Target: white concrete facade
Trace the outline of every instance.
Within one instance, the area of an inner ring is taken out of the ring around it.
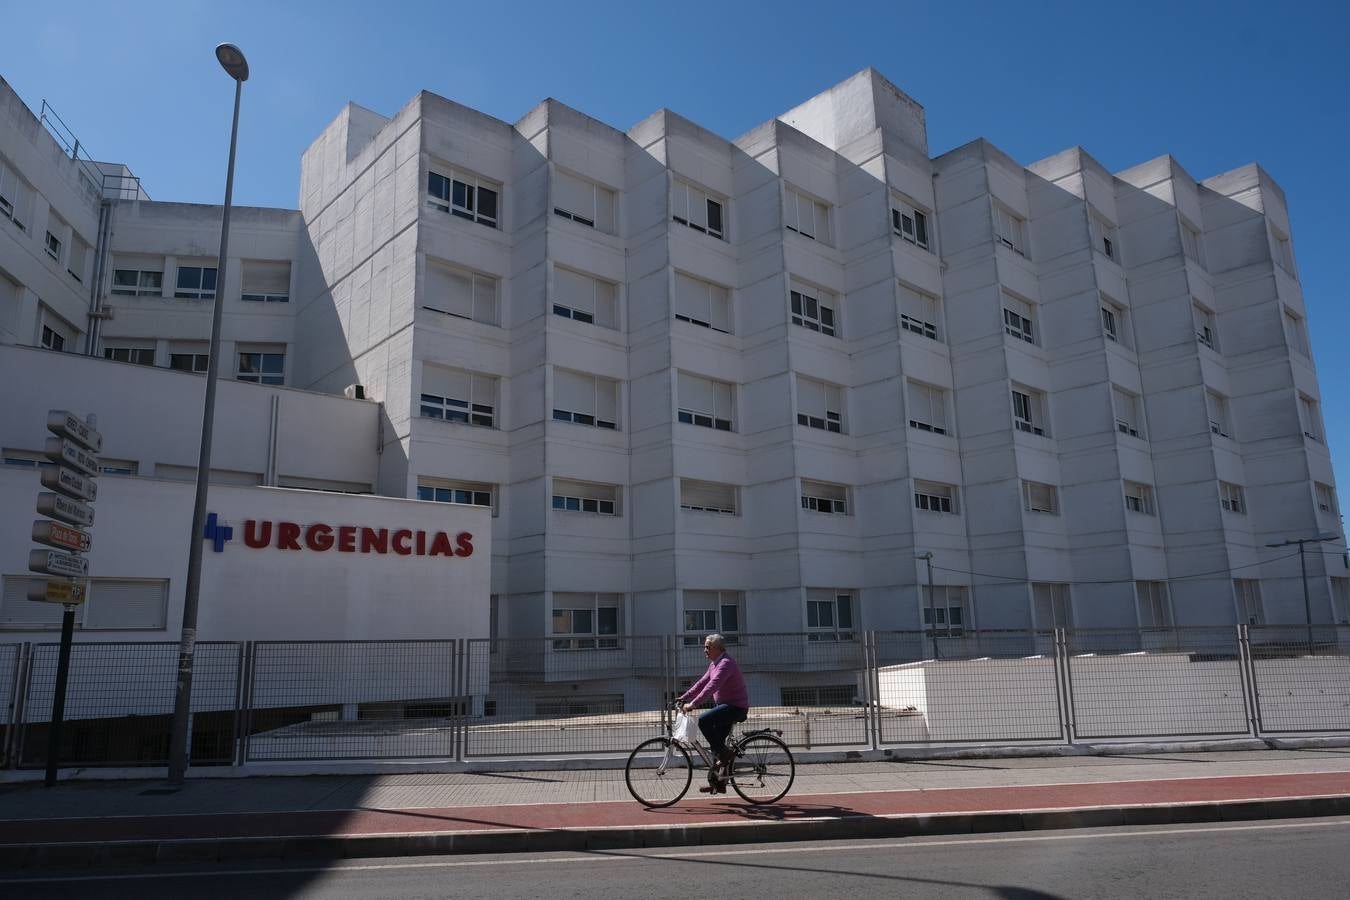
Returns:
[[[1304,621],[1298,562],[1265,542],[1341,528],[1282,190],[1255,164],[1197,182],[1169,156],[1111,175],[1078,147],[1025,167],[982,140],[930,158],[922,107],[870,68],[732,142],[663,109],[624,133],[550,99],[511,125],[424,91],[389,119],[349,104],[302,157],[299,210],[237,209],[226,270],[223,373],[265,382],[235,387],[243,397],[275,391],[266,381],[334,396],[356,383],[376,411],[375,438],[344,467],[309,448],[292,467],[262,466],[258,483],[464,500],[491,506],[493,615],[502,637],[720,630],[833,632],[921,627],[927,610],[921,552],[933,553],[939,624],[1001,628]],[[40,347],[47,316],[59,316],[72,333],[64,349],[123,359],[189,367],[210,333],[199,270],[214,265],[219,208],[137,200],[109,202],[105,270],[76,283],[43,250],[39,225],[22,232],[0,219],[0,342]],[[101,203],[5,85],[0,160],[27,180],[37,208],[48,201],[95,248]],[[1320,547],[1307,558],[1314,621],[1350,621],[1350,570]],[[129,435],[122,456],[160,464],[164,434]],[[21,450],[31,436],[12,421],[8,399],[0,442]],[[101,364],[111,385],[153,374],[117,362]]]

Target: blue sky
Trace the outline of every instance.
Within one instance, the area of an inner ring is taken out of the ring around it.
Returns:
[[[933,155],[982,135],[1025,164],[1079,143],[1112,171],[1170,152],[1198,179],[1258,160],[1286,190],[1343,507],[1350,501],[1350,360],[1338,345],[1350,329],[1350,304],[1334,266],[1346,253],[1350,182],[1344,175],[1350,127],[1350,3],[1220,3],[944,2],[764,3],[410,2],[129,2],[117,5],[66,0],[58,13],[40,3],[7,3],[1,73],[34,110],[47,98],[96,157],[128,163],[155,199],[218,203],[222,194],[232,84],[214,62],[213,45],[229,39],[246,50],[253,74],[245,87],[235,200],[243,205],[296,206],[301,152],[349,100],[389,115],[424,88],[511,122],[549,95],[623,130],[664,105],[724,136],[734,137],[870,64],[925,106]]]

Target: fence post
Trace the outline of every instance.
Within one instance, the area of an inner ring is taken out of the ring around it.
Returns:
[[[864,668],[863,675],[865,684],[864,697],[868,727],[870,750],[879,750],[881,739],[880,705],[876,640],[876,632],[871,630],[864,633]]]
[[[1067,628],[1054,628],[1053,635],[1057,691],[1059,697],[1062,720],[1062,733],[1066,742],[1071,745],[1075,743],[1075,730],[1076,726],[1073,702],[1072,677],[1067,635]]]
[[[257,641],[246,641],[244,649],[245,685],[242,701],[241,720],[241,737],[239,750],[240,766],[246,765],[249,761],[251,739],[256,691]]]
[[[1262,729],[1260,719],[1260,700],[1250,642],[1250,630],[1248,625],[1237,624],[1238,658],[1244,697],[1244,703],[1249,725],[1249,733],[1254,737],[1260,737]]]
[[[468,717],[473,700],[469,691],[469,655],[465,638],[455,639],[453,646],[453,664],[452,679],[455,683],[452,697],[465,699],[463,704],[456,702],[452,709],[454,716],[452,723],[452,745],[456,762],[464,762],[467,750],[467,737]]]
[[[20,737],[28,688],[28,661],[31,654],[31,643],[25,642],[18,645],[13,677],[10,707],[8,711],[9,725],[5,732],[5,742],[0,747],[0,767],[18,768],[21,751]]]
[[[249,641],[237,642],[237,660],[236,683],[233,716],[233,726],[234,738],[230,765],[237,767],[243,764],[244,715],[245,699],[248,689],[249,665],[248,667]]]

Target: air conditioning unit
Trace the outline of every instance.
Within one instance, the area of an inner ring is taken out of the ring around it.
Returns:
[[[360,384],[352,384],[344,387],[344,395],[349,399],[366,400],[366,393],[364,385]]]

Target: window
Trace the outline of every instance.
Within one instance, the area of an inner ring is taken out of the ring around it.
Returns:
[[[40,342],[42,347],[48,349],[56,351],[64,351],[66,342],[66,336],[45,323],[42,327],[41,338]]]
[[[1289,349],[1305,357],[1311,357],[1309,342],[1304,319],[1286,306],[1283,311],[1283,320],[1287,344]]]
[[[498,279],[492,276],[444,265],[428,260],[425,271],[426,288],[423,294],[424,308],[449,315],[493,325],[498,323]]]
[[[1026,255],[1025,232],[1025,220],[1015,214],[1005,207],[995,202],[993,208],[994,237],[996,241],[1006,246],[1021,255]]]
[[[241,300],[252,302],[288,302],[291,270],[290,262],[244,260],[242,264],[242,281]]]
[[[170,343],[169,364],[171,369],[201,374],[206,374],[208,367],[208,345],[204,343]]]
[[[104,347],[104,359],[150,366],[155,365],[155,347],[128,347]]]
[[[801,508],[811,511],[839,515],[849,515],[848,490],[844,485],[801,479]]]
[[[1305,436],[1316,441],[1321,441],[1322,430],[1320,424],[1320,418],[1317,401],[1305,394],[1298,392],[1298,403],[1301,426]]]
[[[1350,578],[1344,577],[1330,577],[1333,616],[1336,622],[1343,624],[1350,624]]]
[[[838,386],[797,375],[797,423],[807,427],[824,430],[834,433],[844,433],[842,390]]]
[[[617,516],[620,511],[620,488],[616,486],[575,481],[558,478],[553,478],[552,508],[559,511],[591,513],[606,516]]]
[[[167,596],[167,580],[90,579],[88,599],[78,607],[75,616],[75,625],[82,630],[155,630],[166,628]],[[5,576],[3,580],[3,594],[0,598],[0,628],[25,629],[60,629],[63,612],[61,604],[37,603],[27,601],[27,590],[32,579],[25,576]]]
[[[1151,516],[1155,515],[1153,492],[1152,488],[1148,485],[1142,483],[1126,480],[1124,484],[1124,494],[1126,508],[1133,512]]]
[[[45,251],[51,258],[59,262],[61,259],[61,253],[63,244],[61,239],[48,230],[45,235],[44,243]]]
[[[26,223],[28,219],[31,190],[14,168],[0,159],[0,214],[9,219],[22,231],[27,231]]]
[[[104,475],[135,476],[138,472],[138,462],[134,460],[124,460],[105,457],[100,457],[99,464],[99,474]]]
[[[554,296],[552,310],[555,315],[612,329],[617,328],[616,305],[617,285],[561,266],[555,266],[553,272]]]
[[[3,448],[3,465],[30,468],[47,468],[54,467],[55,463],[50,460],[44,452],[32,451],[10,448]]]
[[[1242,486],[1220,480],[1219,485],[1220,502],[1223,510],[1237,514],[1246,514],[1246,507],[1244,493]]]
[[[1110,341],[1118,343],[1123,346],[1129,346],[1128,333],[1126,329],[1126,315],[1124,307],[1109,299],[1105,295],[1101,295],[1101,303],[1100,310],[1103,335]]]
[[[1139,396],[1112,385],[1112,397],[1115,414],[1115,423],[1118,432],[1133,437],[1144,437],[1142,410],[1141,402]]]
[[[553,385],[554,397],[552,419],[613,430],[617,428],[618,382],[601,377],[559,369],[553,371]]]
[[[1032,344],[1036,343],[1033,326],[1033,308],[1032,304],[1004,292],[1002,296],[1005,333]]]
[[[83,283],[90,251],[90,246],[79,235],[72,232],[67,267],[67,272],[78,282]]]
[[[791,321],[795,324],[828,336],[836,336],[837,321],[836,316],[837,303],[833,294],[819,289],[794,282],[790,294]]]
[[[1172,619],[1169,593],[1165,581],[1136,581],[1136,594],[1139,623],[1141,628],[1162,628],[1171,627]]]
[[[284,385],[284,368],[285,356],[284,352],[240,351],[237,358],[236,380],[271,385]]]
[[[964,586],[936,585],[931,589],[925,586],[922,595],[923,604],[922,620],[925,630],[932,631],[942,630],[948,636],[959,636],[964,628],[966,616],[967,591]]]
[[[1048,436],[1048,431],[1044,406],[1044,396],[1041,392],[1018,386],[1011,389],[1014,426],[1017,430],[1039,436]]]
[[[150,260],[140,261],[119,259],[120,266],[114,269],[111,293],[115,295],[130,296],[147,296],[158,297],[162,296],[163,277],[162,264]]]
[[[554,592],[552,602],[551,634],[554,638],[551,645],[554,650],[574,650],[617,649],[622,628],[623,595],[614,593],[570,593]]]
[[[937,298],[913,289],[903,284],[899,284],[900,324],[903,330],[934,340],[942,341],[941,316],[939,302]]]
[[[1074,627],[1073,623],[1072,604],[1069,585],[1061,583],[1032,582],[1034,624],[1037,629],[1050,629],[1055,628],[1070,629]]]
[[[1206,400],[1210,431],[1214,434],[1225,437],[1231,437],[1232,432],[1230,423],[1229,406],[1228,399],[1214,390],[1206,389]]]
[[[677,272],[674,281],[674,317],[678,320],[726,333],[733,332],[730,292],[727,288]]]
[[[421,416],[464,424],[492,428],[496,427],[495,412],[497,401],[498,379],[494,376],[451,369],[424,363],[419,408]]]
[[[957,513],[956,502],[956,488],[952,485],[915,479],[914,484],[914,502],[915,508],[923,511],[953,514]]]
[[[1203,242],[1200,230],[1183,217],[1179,217],[1180,235],[1183,255],[1203,267],[1205,264]]]
[[[699,512],[708,512],[726,515],[737,515],[737,488],[733,485],[716,483],[682,478],[680,482],[680,507],[685,510]]]
[[[494,485],[475,483],[425,478],[419,478],[417,488],[417,500],[493,508]]]
[[[1218,344],[1215,316],[1213,311],[1193,299],[1193,317],[1195,326],[1197,341],[1210,349],[1218,351]]]
[[[1296,277],[1291,241],[1288,236],[1272,226],[1271,233],[1274,246],[1274,261],[1292,277]]]
[[[893,232],[904,240],[924,249],[930,249],[928,227],[928,214],[914,205],[893,195],[891,212]]]
[[[807,589],[807,617],[808,641],[849,641],[854,639],[853,626],[853,596],[851,592],[833,590]]]
[[[725,240],[724,208],[723,201],[698,188],[676,179],[673,186],[672,201],[672,214],[674,221],[714,237]]]
[[[946,435],[948,431],[945,392],[943,388],[909,380],[907,386],[908,423],[911,428]]]
[[[1090,229],[1094,250],[1101,253],[1111,260],[1118,262],[1120,261],[1117,230],[1115,226],[1094,211],[1089,213],[1090,221]]]
[[[607,233],[616,233],[615,209],[615,191],[560,170],[555,170],[553,186],[554,213],[562,217]]]
[[[791,187],[785,187],[785,227],[803,236],[828,244],[830,240],[829,225],[829,209],[827,205],[806,195]]]
[[[700,646],[708,634],[721,633],[729,645],[738,643],[744,620],[744,600],[741,591],[684,590],[683,595],[684,608],[683,625],[683,645],[687,647]]]
[[[214,299],[217,281],[217,271],[216,267],[196,266],[187,266],[179,265],[177,272],[177,277],[174,297],[181,299]]]
[[[1233,587],[1239,623],[1250,625],[1259,625],[1264,624],[1265,620],[1260,589],[1260,581],[1255,579],[1233,579]]]
[[[1320,517],[1336,520],[1338,515],[1335,494],[1332,486],[1318,482],[1314,482],[1316,506]]]
[[[499,228],[499,199],[501,188],[500,184],[460,171],[447,169],[444,173],[429,170],[427,184],[427,206],[469,221],[477,222],[491,228]]]
[[[678,410],[677,417],[679,422],[724,431],[732,431],[734,420],[734,385],[679,371],[677,378],[678,398]]]
[[[1059,515],[1057,489],[1055,485],[1031,481],[1022,480],[1022,488],[1024,507],[1025,511],[1055,515]]]

